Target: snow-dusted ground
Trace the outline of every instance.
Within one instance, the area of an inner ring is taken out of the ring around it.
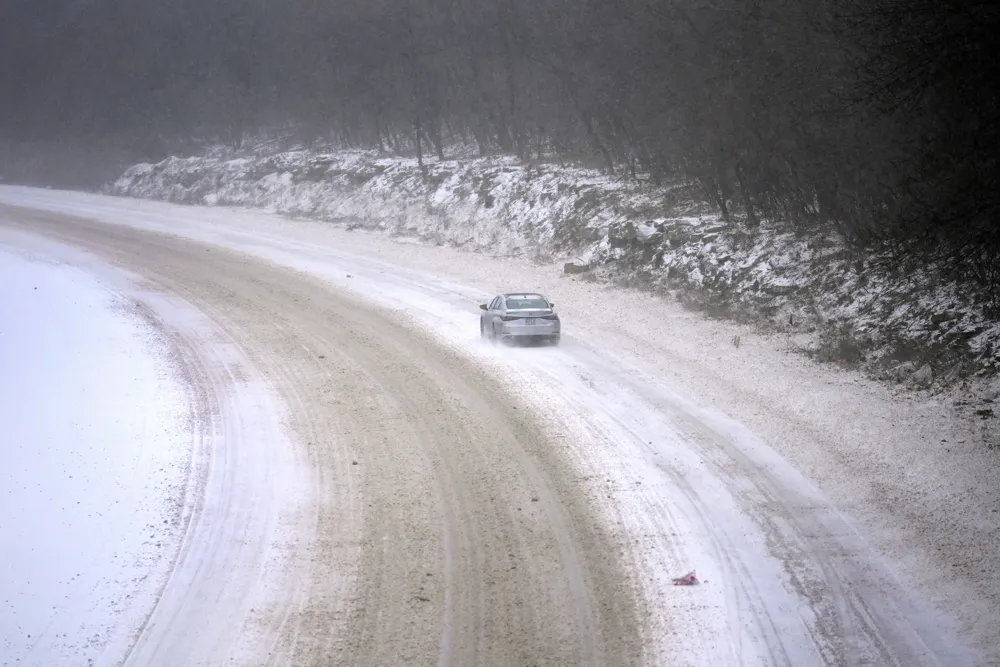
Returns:
[[[4,229],[0,236],[0,441],[0,665],[14,667],[221,664],[221,656],[258,655],[270,638],[240,624],[248,609],[266,610],[294,602],[296,563],[282,554],[284,536],[309,496],[309,481],[283,444],[282,411],[243,354],[225,343],[204,316],[184,302],[142,287],[135,279],[80,252]]]
[[[129,313],[117,295],[84,273],[0,247],[0,423],[3,429],[0,471],[0,628],[2,665],[116,664],[145,620],[176,553],[184,529],[179,524],[190,458],[186,398],[171,371],[166,344],[145,322]]]
[[[856,255],[835,234],[812,232],[767,220],[753,228],[738,220],[728,223],[701,201],[697,189],[610,177],[595,170],[545,163],[527,165],[506,157],[427,162],[425,177],[413,159],[381,156],[369,151],[290,151],[277,153],[262,150],[238,155],[219,150],[206,157],[175,158],[131,168],[108,188],[109,193],[191,204],[253,207],[408,236],[497,256],[516,256],[536,261],[575,260],[591,266],[588,275],[607,282],[654,288],[692,305],[763,325],[770,330],[799,332],[801,349],[828,361],[862,366],[882,380],[928,386],[950,385],[969,377],[995,374],[1000,367],[1000,323],[984,310],[982,297],[937,276],[933,267],[897,273],[878,263],[886,257]]]
[[[996,635],[1000,574],[994,554],[1000,535],[1000,487],[993,433],[959,413],[942,397],[902,395],[836,368],[823,368],[787,351],[787,338],[756,336],[742,326],[704,320],[672,303],[630,290],[616,290],[564,277],[556,266],[536,266],[520,259],[494,259],[259,213],[188,208],[78,194],[2,188],[1,200],[179,235],[249,253],[323,277],[332,284],[390,309],[496,371],[497,381],[532,399],[579,468],[580,483],[632,546],[627,551],[641,577],[652,620],[650,641],[657,664],[788,664],[1000,665]],[[476,303],[514,285],[546,291],[563,314],[567,333],[562,349],[498,351],[478,341]],[[670,587],[669,578],[695,566],[706,585],[688,590]],[[729,342],[738,333],[745,339],[738,349]]]

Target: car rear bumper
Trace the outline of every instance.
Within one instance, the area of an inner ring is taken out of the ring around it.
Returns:
[[[528,328],[520,328],[516,329],[504,327],[501,331],[502,335],[519,337],[524,336],[544,336],[559,335],[560,333],[560,329],[554,327],[550,329],[536,328],[526,329]]]
[[[501,327],[500,333],[505,337],[543,337],[558,336],[560,333],[560,327],[557,322],[550,325],[514,325],[506,324]]]
[[[507,333],[508,332],[501,333],[501,339],[507,343],[518,344],[545,343],[554,343],[560,341],[560,331],[545,333],[531,333],[527,332]]]

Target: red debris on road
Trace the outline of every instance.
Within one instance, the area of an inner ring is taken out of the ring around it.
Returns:
[[[683,576],[672,580],[673,584],[679,586],[686,586],[697,585],[700,583],[696,576],[695,571],[692,571],[687,574]]]

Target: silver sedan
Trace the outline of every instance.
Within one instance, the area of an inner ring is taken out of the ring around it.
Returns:
[[[543,342],[553,345],[559,345],[561,333],[561,323],[558,315],[553,310],[554,304],[541,294],[528,292],[499,294],[489,303],[480,304],[480,332],[482,338],[509,343],[532,342]]]

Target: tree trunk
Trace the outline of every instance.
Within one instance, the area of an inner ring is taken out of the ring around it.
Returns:
[[[751,194],[747,188],[743,172],[742,165],[737,161],[735,172],[743,203],[749,225],[756,227],[759,223]]]
[[[374,127],[376,136],[376,140],[379,154],[382,155],[385,153],[385,148],[383,140],[383,133],[381,119],[381,112],[376,112],[374,116]]]
[[[480,158],[487,157],[489,150],[489,143],[486,132],[480,127],[478,123],[475,123],[472,128],[472,132],[478,148]]]
[[[723,189],[713,178],[706,178],[704,181],[704,187],[710,197],[714,199],[721,212],[724,221],[727,223],[731,222],[730,214],[727,203],[727,198]]]
[[[432,123],[430,128],[425,129],[425,133],[426,137],[435,150],[438,161],[444,161],[445,157],[443,151],[443,147],[442,136],[439,128],[436,123]]]
[[[423,149],[421,136],[423,132],[419,115],[414,118],[414,133],[416,148],[416,152],[419,168],[423,177],[426,178],[428,174],[426,165],[424,164],[423,157]]]
[[[608,150],[604,147],[596,131],[593,126],[592,120],[590,116],[581,110],[580,112],[583,119],[585,128],[590,139],[593,145],[602,155],[608,172],[613,173],[614,169],[614,161]]]
[[[514,10],[508,0],[501,11],[503,24],[500,30],[505,70],[507,89],[507,108],[504,114],[511,147],[519,159],[524,157],[523,135],[518,118],[518,93],[513,54],[510,42],[512,27],[512,15]]]

